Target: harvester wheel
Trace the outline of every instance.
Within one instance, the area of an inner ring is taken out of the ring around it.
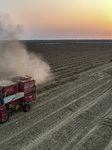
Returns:
[[[30,110],[30,105],[29,104],[25,104],[23,107],[23,109],[26,113],[27,112]]]
[[[1,115],[0,113],[0,124],[4,123],[8,121],[9,115],[8,111],[6,111],[7,115],[5,119],[2,120]]]

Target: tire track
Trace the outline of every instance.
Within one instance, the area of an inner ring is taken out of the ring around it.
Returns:
[[[42,124],[40,123],[44,121],[45,123],[47,119],[51,117],[52,118],[54,118],[54,114],[55,116],[58,112],[62,111],[65,111],[66,110],[68,114],[64,114],[63,120],[64,118],[65,120],[65,115],[67,115],[66,117],[73,113],[74,111],[73,103],[74,105],[77,109],[75,110],[79,110],[80,109],[79,107],[83,108],[82,105],[83,104],[78,103],[83,101],[80,99],[85,99],[83,98],[88,96],[88,92],[87,95],[84,95],[72,103],[70,103],[70,106],[68,102],[67,104],[65,100],[64,103],[65,101],[63,108],[58,110],[56,108],[56,113],[55,111],[53,112],[52,112],[43,118],[43,120],[39,120],[37,121],[36,119],[36,123],[38,124]],[[21,129],[21,128],[19,129],[19,128],[19,126],[17,130],[14,131],[18,132],[17,135],[12,133],[10,134],[12,135],[9,137],[9,141],[8,139],[4,139],[7,141],[4,141],[6,144],[7,146],[7,142],[9,143],[14,139],[15,136],[17,139],[17,136],[21,136],[19,137],[23,136],[21,134],[27,131],[28,129],[33,130],[33,126],[32,127],[30,123],[30,128],[28,124],[29,129],[28,127],[27,130],[22,131],[19,135],[19,130],[22,130]],[[102,82],[104,82],[107,81],[106,82],[106,83],[99,86],[99,89],[95,89],[98,90],[104,86],[102,85],[104,85],[105,89],[106,88],[108,87],[105,87],[106,85],[109,86],[110,86],[109,82],[112,80],[109,80],[110,76],[108,78],[107,74],[106,77],[104,74],[104,79],[105,77],[104,81],[103,80],[102,78]],[[47,100],[46,102],[42,104],[41,102],[38,106],[34,106],[33,108],[37,108],[41,106],[45,106],[45,104],[49,103]],[[93,77],[95,78],[93,79],[98,79],[94,81],[100,80],[100,76],[98,75]],[[34,116],[35,118],[35,114],[34,114],[33,119],[32,117],[33,121],[32,123],[34,123],[35,119]],[[11,124],[7,124],[7,131],[9,129],[11,128],[9,127],[8,126]],[[28,114],[27,114],[23,117],[22,118],[26,117],[24,118],[28,118]],[[45,95],[43,92],[42,95],[40,93],[40,98],[43,94],[43,98]],[[86,103],[85,101],[86,106],[88,102],[91,104],[91,100],[90,103],[88,100]],[[48,94],[50,90],[46,92],[46,96]],[[21,118],[21,117],[16,119],[19,121]],[[59,91],[61,86],[58,86],[60,87],[55,89],[59,89]],[[19,114],[15,116],[15,117],[19,117]],[[88,74],[92,71],[88,71],[87,74]],[[94,93],[96,93],[96,91],[91,91]],[[34,111],[30,112],[33,113],[34,113],[36,112]],[[1,149],[3,145],[2,144],[1,142]],[[85,83],[81,85],[83,85],[83,86],[87,83]],[[12,120],[14,121],[14,119],[12,116]],[[47,129],[50,130],[53,128],[51,126],[51,129]],[[10,137],[14,138],[13,139],[10,139]],[[41,107],[40,109],[42,110],[43,108]],[[21,120],[21,124],[22,122],[24,120]],[[60,122],[62,120],[59,120],[59,124]],[[15,126],[14,124],[14,129],[16,126],[16,124]],[[105,71],[104,65],[102,68],[104,68]],[[75,80],[74,83],[77,83]],[[76,107],[76,103],[78,104]],[[69,94],[68,99],[70,96]],[[43,130],[42,135],[44,132]],[[100,84],[100,82],[97,83]],[[68,92],[70,92],[69,89]],[[89,93],[90,95],[92,94],[90,93]],[[61,96],[60,94],[59,98]],[[53,101],[52,99],[51,103]],[[85,105],[83,105],[83,106],[85,107]],[[47,106],[46,110],[48,108]],[[35,127],[36,125],[36,124],[34,125]],[[87,84],[89,83],[88,81]],[[81,86],[80,84],[79,87]],[[66,85],[65,88],[66,90]],[[63,94],[64,96],[64,91]],[[96,95],[98,96],[97,93]],[[4,125],[3,128],[5,127]],[[97,68],[96,70],[98,70]],[[12,123],[14,123],[13,121]],[[82,75],[83,77],[83,74]],[[91,79],[90,80],[91,82]],[[103,94],[103,91],[102,92]],[[93,97],[94,99],[94,96]],[[27,126],[27,123],[26,124]],[[18,123],[17,125],[18,126]],[[24,124],[23,125],[24,127]],[[21,141],[21,138],[20,139]],[[10,147],[9,148],[10,150]]]
[[[78,150],[79,145],[81,145],[81,139],[84,143],[84,140],[87,140],[88,132],[90,132],[90,130],[94,131],[93,129],[96,124],[98,124],[99,121],[108,109],[109,108],[111,107],[112,103],[111,99],[108,100],[106,105],[107,105],[103,110],[102,112],[102,109],[98,109],[102,106],[105,105],[105,99],[103,98],[102,97],[101,101],[98,102],[88,110],[85,111],[87,111],[86,115],[87,115],[86,119],[83,111],[82,116],[80,115],[77,117],[82,121],[81,123],[81,127],[80,127],[78,132],[75,131],[78,129],[74,129],[77,127],[77,123],[79,128],[78,120],[77,122],[76,120],[72,123],[70,122],[66,125],[65,123],[62,128],[57,130],[53,133],[52,132],[52,136],[49,135],[48,137],[51,137],[52,141],[53,140],[51,144],[52,145],[50,145],[50,141],[51,141],[49,138],[45,138],[45,139],[42,143],[42,144],[40,143],[41,146],[40,147],[38,143],[38,147],[35,147],[40,149],[38,150],[41,150],[43,147],[44,144],[44,148],[47,147],[47,146],[49,142],[49,148],[53,147],[51,148],[55,149],[59,149],[61,150],[63,145],[64,145],[64,138],[68,141],[69,138],[71,137],[71,134],[73,134],[73,139],[74,137],[75,141],[73,144],[76,146],[74,147],[73,148],[73,149],[77,149]],[[94,111],[96,113],[97,112],[93,109],[99,110],[96,115],[95,113],[94,116],[93,115]],[[89,117],[88,115],[89,110],[90,111],[91,112]],[[71,150],[72,148],[71,147],[69,149],[67,146],[67,150]],[[85,119],[87,124],[88,122],[88,125],[84,123],[84,121]],[[69,132],[69,135],[67,134],[67,128]],[[71,126],[71,124],[73,124],[73,129]],[[62,140],[62,143],[60,143],[60,140]],[[72,128],[72,132],[70,133],[71,129]],[[109,96],[110,98],[112,95],[112,94]],[[57,141],[55,142],[54,143],[53,145],[53,142],[54,141]],[[82,140],[83,135],[84,137]],[[87,134],[86,136],[84,135]],[[92,112],[93,110],[93,114]],[[80,118],[81,116],[81,120]],[[92,123],[91,121],[92,119]],[[67,136],[67,140],[66,138]],[[112,92],[112,89],[111,90]],[[70,134],[70,137],[69,136]],[[66,144],[66,141],[65,142]]]
[[[55,110],[60,107],[64,104],[65,106],[66,102],[67,102],[67,103],[72,101],[74,98],[78,98],[80,94],[81,91],[82,95],[86,93],[87,92],[83,89],[87,89],[88,87],[90,91],[92,90],[90,88],[91,88],[93,89],[98,85],[101,83],[102,83],[108,79],[106,78],[99,79],[101,78],[98,79],[95,81],[88,80],[87,82],[78,86],[74,87],[71,88],[65,91],[65,90],[57,95],[50,98],[49,96],[49,100],[45,100],[41,103],[33,107],[34,108],[30,111],[30,115],[34,113],[35,113],[35,112],[37,109],[38,107],[38,111],[40,111],[39,115],[40,113],[41,115],[41,110],[42,110],[44,114],[43,108],[44,109],[47,111],[46,109],[50,110],[52,107],[54,111]],[[14,120],[19,120],[27,116],[26,115],[26,114],[22,112],[19,113],[18,112],[16,116],[12,116],[12,122],[9,119],[9,123],[8,121],[6,125],[3,126],[6,126],[12,123],[16,121]],[[52,106],[54,105],[56,104],[57,107],[55,108]],[[66,100],[62,101],[63,97]],[[91,84],[91,83],[93,83],[92,87]],[[35,118],[35,114],[33,115]],[[67,100],[70,99],[69,101]],[[18,116],[19,118],[16,117]]]
[[[64,105],[63,107],[59,109],[54,112],[53,112],[44,118],[40,119],[42,120],[36,121],[36,119],[34,123],[32,122],[34,124],[32,124],[28,126],[22,130],[18,130],[20,131],[16,133],[9,137],[5,139],[6,140],[1,142],[0,143],[1,144],[4,142],[6,143],[7,142],[12,138],[14,138],[11,140],[14,140],[16,136],[17,137],[18,136],[19,137],[21,133],[23,137],[23,133],[25,133],[25,131],[31,132],[27,130],[29,130],[33,129],[35,125],[36,128],[38,122],[38,124],[44,121],[45,122],[47,118],[48,121],[50,117],[50,122],[52,117],[54,118],[54,115],[58,115],[56,114],[60,112],[64,109]],[[93,102],[91,102],[85,106],[84,107],[85,109],[89,107],[87,106],[91,107],[92,105],[92,103],[94,104],[95,102]],[[66,106],[69,105],[67,106],[73,105],[74,102],[75,104],[76,98],[74,101],[66,105]],[[81,97],[83,98],[87,96],[88,95],[86,94]],[[83,111],[85,110],[83,109],[82,107],[80,111]],[[78,111],[74,113],[78,114],[76,113],[79,112],[79,111]],[[109,82],[108,80],[107,84]],[[105,84],[104,85],[107,87]],[[81,98],[77,99],[78,100]],[[90,94],[89,92],[88,94]],[[97,102],[96,100],[96,102],[96,104]],[[68,113],[67,111],[66,113]],[[65,116],[65,113],[64,114]]]
[[[99,102],[101,102],[103,97],[106,93],[106,96],[109,91],[105,91],[104,95],[102,95],[96,99],[92,102],[91,103],[90,105],[86,104],[89,106],[85,106],[76,112],[74,113],[66,119],[61,122],[61,123],[57,125],[53,128],[47,132],[43,134],[40,138],[36,137],[38,138],[33,138],[35,139],[31,141],[33,142],[29,144],[22,149],[22,150],[26,150],[34,148],[34,146],[38,146],[36,148],[38,149],[39,147],[39,150],[46,147],[48,145],[45,145],[45,147],[42,146],[41,149],[40,149],[39,144],[40,143],[41,145],[41,142],[43,146],[44,142],[45,139],[46,141],[46,138],[49,142],[52,141],[47,138],[50,137],[53,139],[53,137],[49,135],[54,135],[55,138],[55,135],[53,134],[58,132],[59,134],[63,129],[62,130],[61,128],[66,125],[69,129],[71,129],[70,125],[71,127],[71,123],[69,122],[74,120],[74,118],[78,117],[79,120],[79,117],[78,116],[83,113],[83,112],[89,110],[87,109],[92,109],[90,108],[94,106]],[[86,127],[87,123],[88,123],[89,123],[89,119],[88,122],[87,121],[87,120],[86,119],[85,125]],[[81,129],[79,126],[78,132],[80,132],[80,128]],[[85,119],[83,119],[81,123],[83,123]],[[74,124],[74,127],[76,127],[75,125],[77,124]],[[84,126],[82,126],[82,130],[84,127]],[[59,145],[56,143],[58,146],[62,146],[60,145]],[[54,150],[55,148],[52,147]],[[71,131],[74,132],[74,130]],[[60,137],[59,135],[58,138]],[[69,124],[69,128],[68,126]],[[61,129],[60,131],[59,129]],[[57,149],[57,146],[56,148]]]
[[[13,121],[10,123],[17,121],[19,116],[20,119],[24,116],[24,113],[22,112],[18,113],[15,115],[17,116],[12,116],[13,119],[12,118]],[[44,103],[42,104],[37,105],[39,106],[43,106],[41,105],[46,104],[50,101],[48,99],[47,103],[44,98]],[[82,86],[83,84],[80,85],[75,87],[74,90],[77,89],[77,88]],[[15,117],[18,117],[14,120],[13,120]],[[4,126],[6,125],[8,124],[4,124]],[[88,80],[87,84],[89,82]],[[84,84],[86,84],[85,82]],[[65,90],[64,92],[66,92]],[[20,117],[21,115],[22,117]],[[81,82],[82,82],[82,81],[81,80]],[[65,85],[65,87],[66,87],[66,86]],[[60,88],[59,89],[60,91]],[[68,91],[69,93],[69,90]],[[62,91],[61,90],[61,92],[62,92]],[[55,93],[56,93],[56,92],[55,91]],[[64,93],[63,92],[63,94],[64,94]],[[62,95],[62,94],[61,93],[61,95]],[[59,94],[59,96],[60,96],[60,95]],[[25,115],[26,117],[26,114]],[[9,122],[10,122],[10,121],[9,120]],[[3,127],[3,126],[2,125],[2,127]]]
[[[58,91],[57,92],[60,94],[56,95],[52,95],[47,97],[50,99],[46,100],[46,98],[45,94],[49,94],[48,93],[47,91],[44,95],[44,100],[43,97],[43,94],[39,94],[41,95],[37,96],[37,98],[40,98],[40,103],[38,104],[37,102],[37,105],[33,107],[33,111],[37,109],[37,107],[40,107],[41,105],[41,109],[43,105],[46,105],[51,102],[59,98],[61,96],[66,94],[64,93],[69,93],[69,95],[73,93],[75,89],[76,90],[77,88],[77,90],[81,88],[83,86],[84,86],[88,85],[91,81],[89,79],[88,81],[76,86],[75,88],[74,85],[71,86],[70,89],[64,90],[61,91],[60,88],[56,88],[60,90]],[[2,125],[1,128],[2,128],[18,120],[18,116],[20,120],[21,119],[25,116],[27,115],[23,112],[18,112],[14,114],[12,115],[14,116],[10,116],[10,119],[7,123]],[[71,83],[73,84],[75,83]],[[56,90],[55,92],[56,94]],[[41,96],[42,95],[42,99]],[[43,101],[41,100],[43,99]],[[66,89],[66,86],[65,87]],[[51,90],[50,91],[51,93]]]
[[[80,83],[82,84],[80,84],[78,83],[79,81],[76,81],[69,84],[71,86],[69,86],[69,90],[65,90],[67,85],[63,85],[65,86],[65,89],[63,87],[63,86],[57,88],[55,89],[59,89],[59,91],[55,91],[54,89],[54,93],[59,92],[57,93],[62,93],[60,94],[59,94],[55,97],[57,98],[62,95],[66,93],[67,92],[70,94],[69,92],[72,90],[77,90],[75,89],[79,90],[78,89],[82,87],[80,86],[84,86],[91,82],[91,78],[88,78],[88,80],[86,83],[86,79],[83,79],[82,81],[82,78]],[[43,94],[48,94],[48,91],[44,93],[39,95],[39,96],[36,97],[40,99],[40,102],[44,102],[42,104],[40,103],[37,105],[42,106],[44,104],[46,104],[50,101],[52,100],[50,100],[46,101],[45,99],[47,97]],[[24,117],[24,113],[22,112],[18,112],[15,114],[13,114],[12,118],[10,116],[10,120],[11,119],[17,117],[16,119],[17,120],[19,116],[20,118],[20,115],[23,115]],[[43,96],[41,99],[41,95],[44,95],[45,98],[43,100]],[[80,85],[78,85],[76,84],[76,87],[74,83],[77,83]],[[7,123],[2,126],[5,126],[7,124],[9,123]],[[98,77],[95,78],[98,80],[100,79],[97,79]],[[48,97],[49,98],[50,98],[49,94]],[[13,121],[14,123],[15,121],[15,120]],[[61,87],[61,91],[60,89]],[[51,90],[50,91],[51,93]]]

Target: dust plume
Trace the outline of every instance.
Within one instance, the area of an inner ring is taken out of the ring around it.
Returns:
[[[32,77],[36,80],[38,84],[46,81],[49,80],[52,75],[49,65],[45,62],[43,58],[39,56],[36,55],[38,54],[30,53],[28,52],[24,44],[17,40],[17,36],[21,33],[21,27],[13,24],[9,16],[8,15],[1,12],[0,13],[0,80],[3,79],[10,79],[11,77],[18,76],[23,76],[27,75]]]

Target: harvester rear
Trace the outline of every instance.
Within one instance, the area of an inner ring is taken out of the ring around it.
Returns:
[[[9,117],[9,112],[14,109],[15,110],[16,110],[21,107],[22,107],[25,112],[29,111],[30,109],[30,107],[29,102],[30,102],[36,99],[36,89],[35,80],[30,77],[26,77],[28,76],[24,77],[16,77],[12,79],[9,81],[4,81],[0,82],[0,123],[3,123],[7,121]]]

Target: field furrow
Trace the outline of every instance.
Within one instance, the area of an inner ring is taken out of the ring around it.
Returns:
[[[37,97],[35,101],[31,103],[31,110],[26,113],[21,109],[17,111],[11,112],[9,120],[5,123],[0,125],[0,150],[43,150],[107,150],[112,149],[112,65],[110,61],[112,54],[112,47],[111,43],[72,43],[50,44],[31,42],[25,44],[28,46],[28,50],[33,52],[37,55],[42,55],[50,66],[53,74],[53,79],[41,85],[37,85]]]

